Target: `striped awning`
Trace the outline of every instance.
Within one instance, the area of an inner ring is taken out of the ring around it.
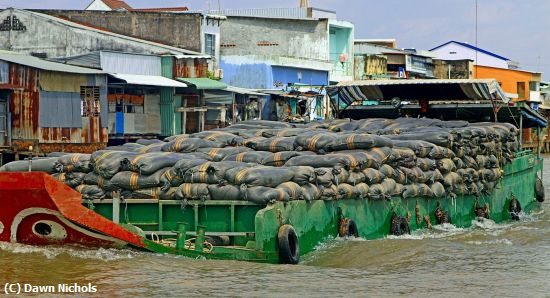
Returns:
[[[424,99],[433,100],[476,100],[483,101],[498,100],[508,103],[510,100],[506,95],[496,80],[478,79],[469,80],[457,79],[440,80],[438,79],[417,79],[413,80],[377,80],[341,82],[337,85],[327,87],[328,94],[335,100],[348,105],[355,101],[378,100],[391,100],[394,98],[398,98],[403,101]]]

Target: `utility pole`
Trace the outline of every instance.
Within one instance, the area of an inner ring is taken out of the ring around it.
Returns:
[[[475,53],[475,69],[474,78],[477,79],[478,59],[478,0],[475,0],[475,44],[476,48]]]

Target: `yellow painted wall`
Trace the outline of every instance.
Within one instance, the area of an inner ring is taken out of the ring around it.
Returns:
[[[481,79],[496,79],[500,84],[505,93],[510,93],[519,94],[518,89],[518,82],[524,82],[525,86],[525,95],[513,100],[520,101],[529,99],[529,81],[540,81],[540,74],[523,71],[507,69],[496,68],[484,66],[475,66],[475,71],[474,78]]]

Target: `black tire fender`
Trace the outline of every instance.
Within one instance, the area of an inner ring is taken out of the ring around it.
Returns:
[[[521,205],[518,199],[514,197],[510,200],[509,207],[509,212],[512,219],[518,221],[516,220],[520,220],[519,214],[520,214],[522,210]]]
[[[278,231],[278,240],[279,260],[281,264],[296,264],[299,262],[300,256],[299,241],[295,229],[290,225],[282,225]]]
[[[544,202],[545,200],[545,191],[543,183],[541,179],[537,176],[536,178],[535,185],[535,192],[536,200],[539,202]]]
[[[395,212],[392,216],[390,233],[395,236],[399,236],[407,234],[410,234],[410,227],[407,218],[403,216],[398,216]]]
[[[352,219],[348,218],[344,218],[340,220],[339,231],[339,236],[342,237],[359,237],[359,232],[356,224]]]

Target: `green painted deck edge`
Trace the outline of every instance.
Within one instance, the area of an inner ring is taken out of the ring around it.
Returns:
[[[191,202],[188,211],[194,210],[193,220],[190,224],[190,232],[198,224],[208,226],[230,221],[231,230],[246,229],[246,225],[253,227],[252,235],[239,238],[242,244],[236,247],[214,247],[211,253],[202,253],[189,250],[177,251],[148,240],[145,247],[152,252],[175,254],[193,258],[227,259],[274,263],[279,263],[276,244],[278,228],[283,224],[293,225],[298,235],[301,255],[312,252],[318,244],[338,235],[338,225],[340,216],[353,219],[356,223],[361,237],[369,240],[382,238],[388,235],[390,230],[391,217],[394,212],[399,215],[410,217],[410,230],[425,229],[427,224],[422,220],[418,225],[415,210],[418,206],[420,216],[429,215],[431,223],[435,224],[434,212],[438,203],[444,211],[449,212],[453,224],[458,227],[469,227],[475,219],[474,210],[475,201],[480,207],[487,203],[490,207],[490,218],[496,222],[511,220],[508,209],[512,193],[519,200],[525,213],[541,206],[535,199],[534,186],[537,173],[542,171],[542,159],[532,154],[522,153],[510,164],[504,167],[505,175],[491,195],[487,197],[462,196],[455,198],[413,198],[409,199],[395,198],[388,200],[369,200],[365,199],[309,202],[304,201],[278,202],[264,208],[248,202],[238,201],[219,201]],[[164,205],[179,208],[181,202],[148,200],[141,203],[134,199],[128,206],[130,223],[133,217],[137,217],[150,210],[155,211],[148,215],[155,220],[142,225],[157,225],[167,231],[175,220],[184,220],[183,215],[177,218],[168,218],[168,216],[176,216],[174,210],[169,210],[168,215],[161,211]],[[109,208],[95,208],[97,212],[109,218],[113,215],[109,211],[111,202],[96,202],[95,206],[105,205]],[[254,218],[234,218],[236,212]],[[250,248],[245,247],[245,243],[254,245]],[[123,213],[120,218],[125,218]]]

